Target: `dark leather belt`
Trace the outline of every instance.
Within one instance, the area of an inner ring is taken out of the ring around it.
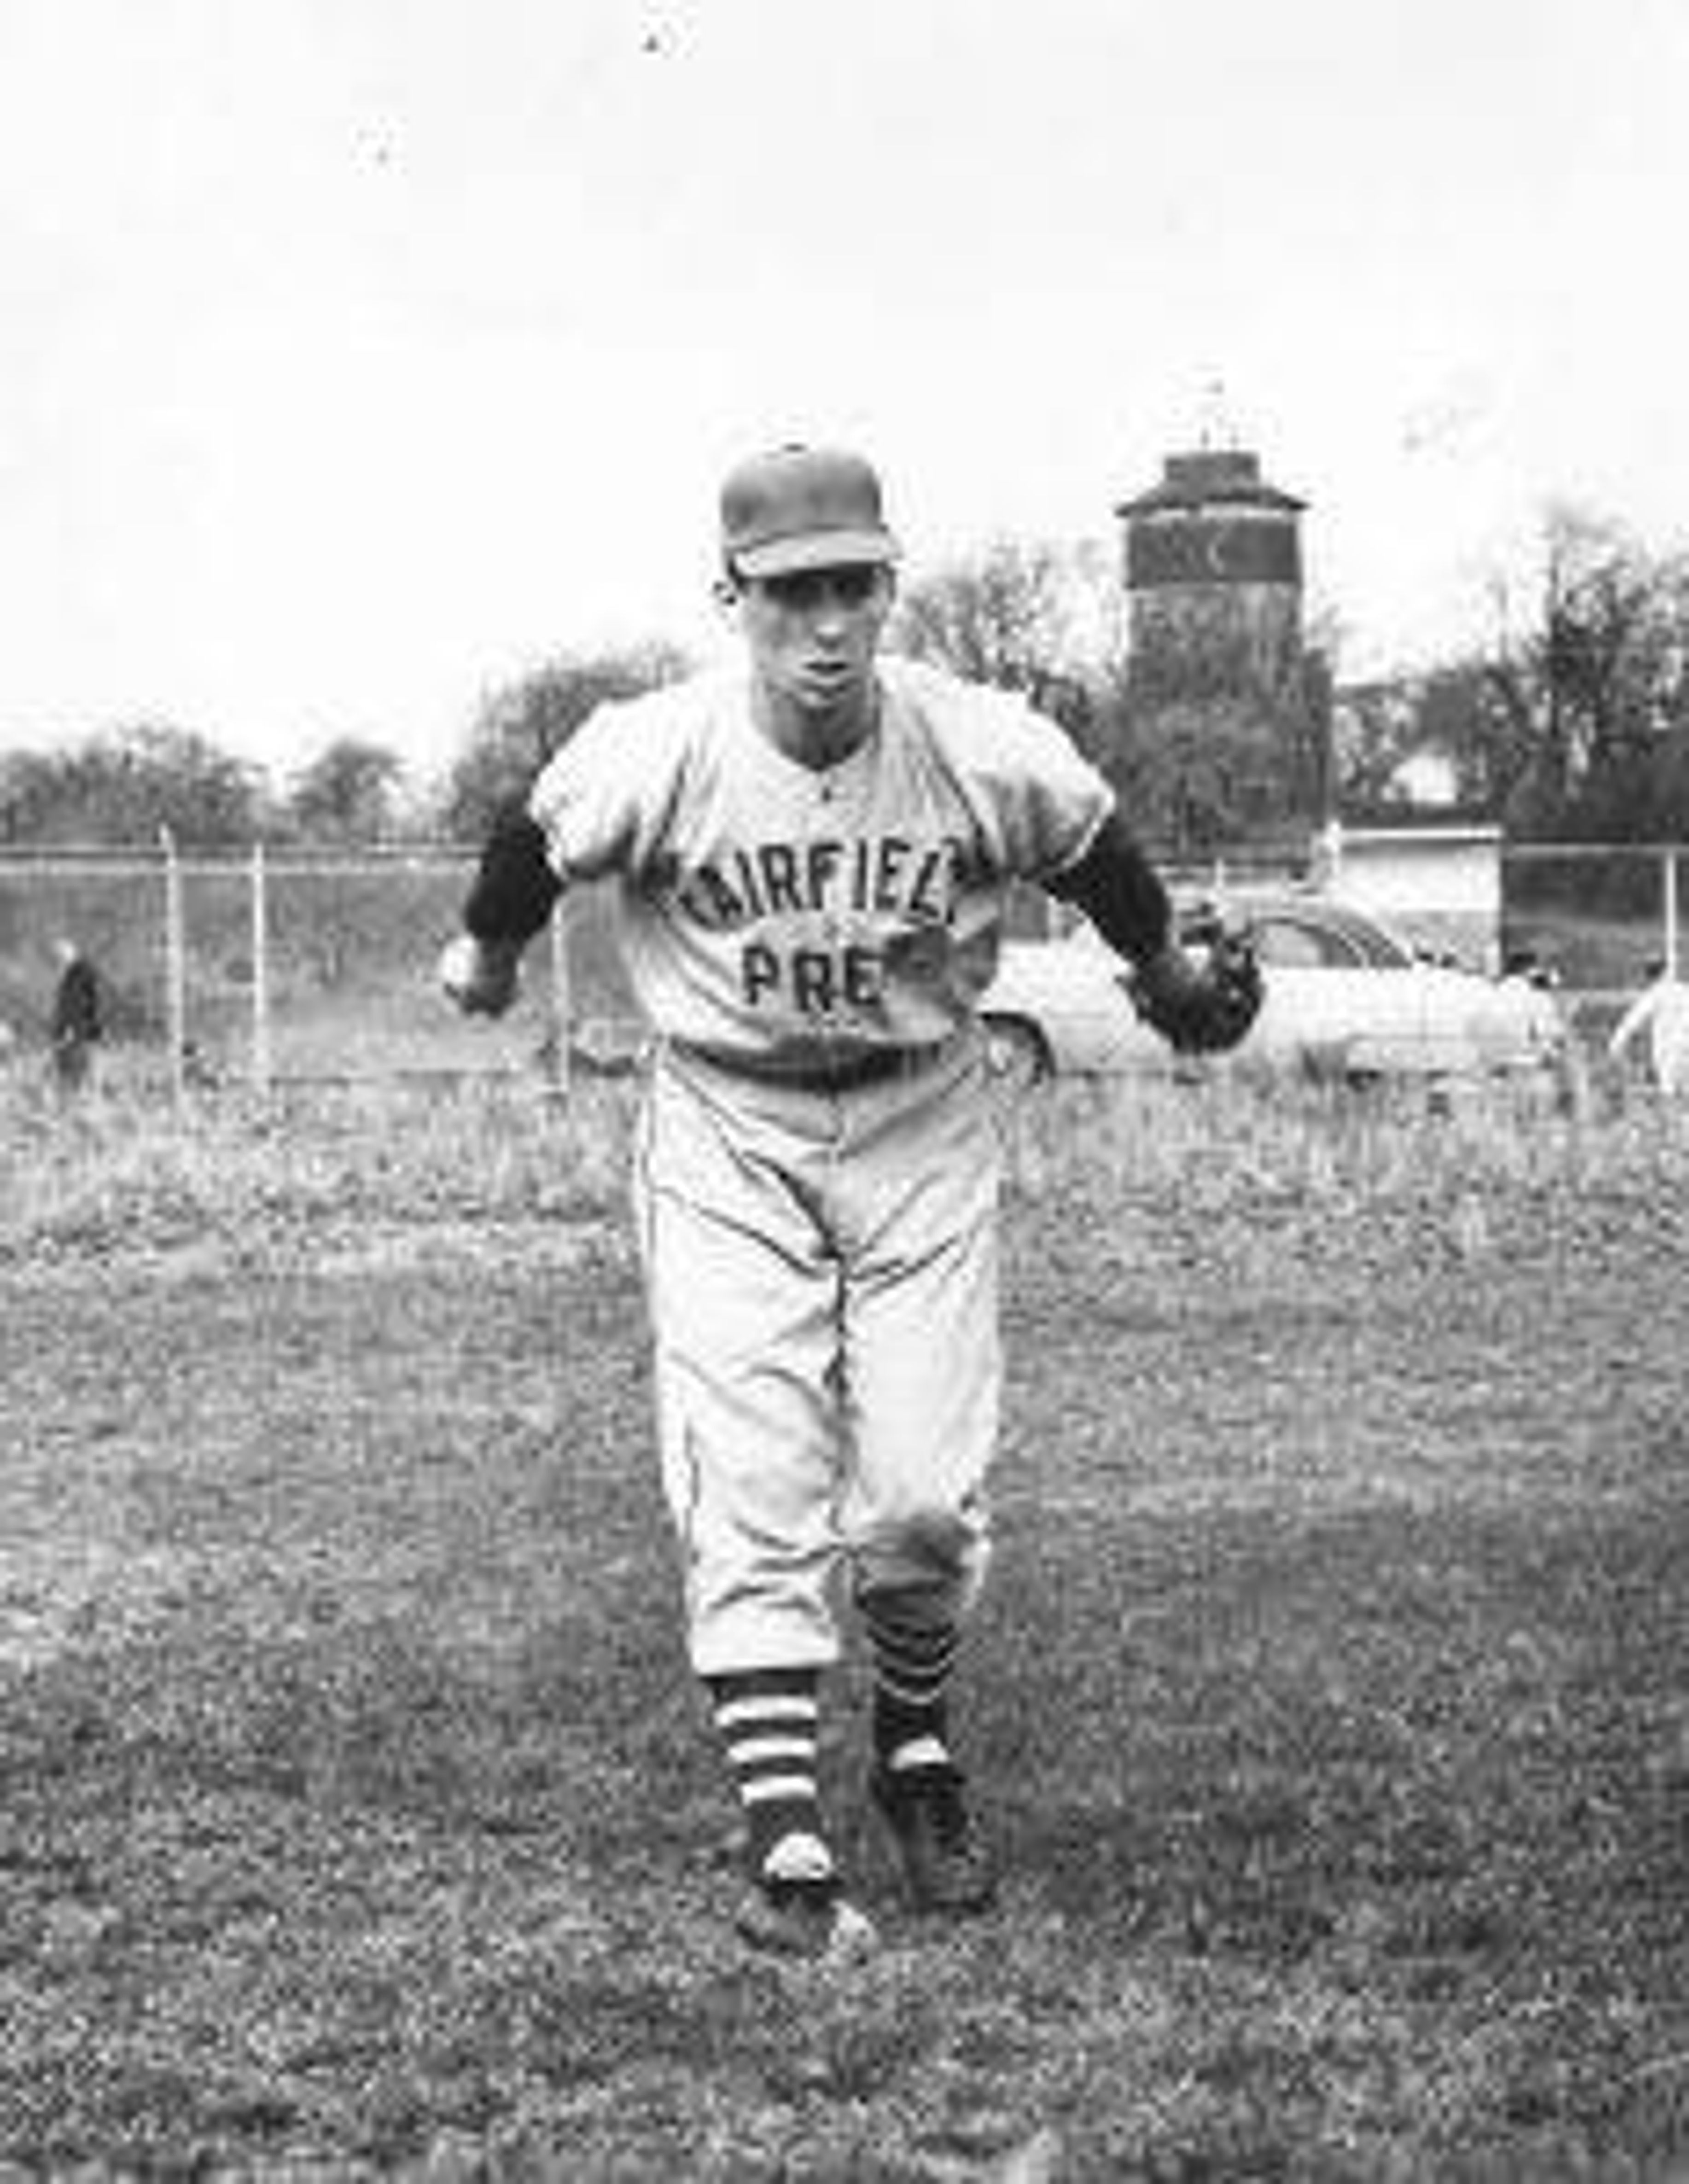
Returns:
[[[859,1049],[833,1061],[789,1062],[775,1055],[718,1048],[683,1039],[669,1041],[672,1050],[684,1061],[700,1062],[726,1075],[761,1084],[811,1093],[843,1094],[921,1074],[956,1048],[953,1039],[943,1039],[912,1046],[889,1046]]]

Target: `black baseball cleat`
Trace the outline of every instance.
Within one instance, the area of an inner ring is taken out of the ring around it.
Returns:
[[[750,1947],[768,1954],[830,1962],[852,1962],[871,1954],[878,1939],[872,1922],[843,1895],[836,1880],[763,1878],[750,1883],[734,1917],[735,1930]]]
[[[897,1769],[878,1765],[869,1780],[872,1794],[895,1841],[907,1900],[916,1911],[956,1916],[979,1913],[990,1908],[996,1897],[996,1876],[992,1857],[967,1808],[963,1774],[953,1763],[946,1762]]]

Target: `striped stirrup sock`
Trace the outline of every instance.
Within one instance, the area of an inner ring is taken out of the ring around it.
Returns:
[[[879,1609],[867,1606],[862,1612],[871,1651],[873,1675],[872,1742],[880,1763],[889,1769],[948,1764],[946,1691],[958,1650],[959,1635],[955,1624],[921,1625],[893,1618]]]
[[[750,1671],[714,1677],[707,1681],[714,1716],[744,1813],[749,1835],[749,1857],[751,1873],[763,1880],[823,1882],[834,1877],[834,1863],[826,1841],[819,1805],[817,1772],[820,1674],[817,1669],[795,1669]]]

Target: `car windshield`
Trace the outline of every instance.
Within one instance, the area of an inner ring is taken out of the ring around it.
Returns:
[[[1267,965],[1296,968],[1408,968],[1415,962],[1413,951],[1393,933],[1346,905],[1328,900],[1295,902],[1249,900],[1245,896],[1231,905],[1225,922],[1246,923],[1260,960]],[[1183,921],[1189,938],[1200,940],[1216,914],[1212,905],[1200,903],[1187,909]]]
[[[1350,919],[1315,918],[1288,913],[1265,915],[1255,922],[1256,944],[1262,960],[1270,964],[1315,967],[1398,968],[1411,964],[1411,956],[1386,933]]]

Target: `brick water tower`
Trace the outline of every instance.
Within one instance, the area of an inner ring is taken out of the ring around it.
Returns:
[[[1157,483],[1120,504],[1129,631],[1129,687],[1140,722],[1177,722],[1162,740],[1181,739],[1192,777],[1207,766],[1208,804],[1256,831],[1283,831],[1318,819],[1324,797],[1325,730],[1320,704],[1324,663],[1308,659],[1303,647],[1301,519],[1307,503],[1264,480],[1257,454],[1231,444],[1168,455]]]

